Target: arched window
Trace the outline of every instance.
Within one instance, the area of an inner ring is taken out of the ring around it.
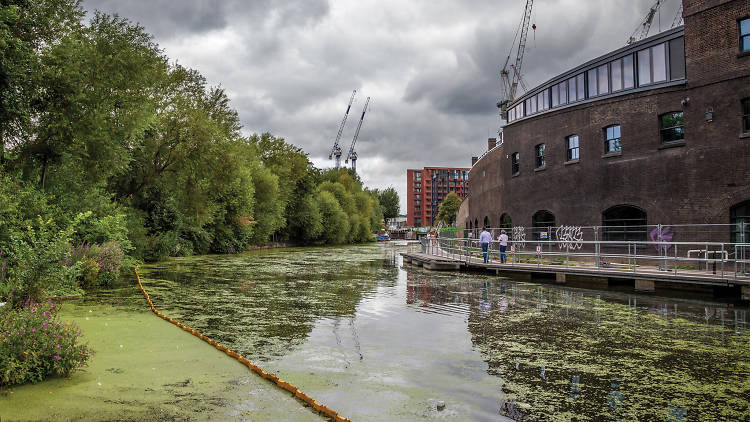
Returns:
[[[730,208],[731,237],[730,241],[733,243],[750,243],[750,199],[741,203],[735,205]]]
[[[485,216],[483,221],[484,227],[490,227],[490,221],[488,217],[489,216]]]
[[[607,241],[644,241],[648,240],[647,220],[647,215],[645,211],[638,207],[630,205],[618,205],[605,210],[602,215],[602,240]]]
[[[551,240],[551,236],[550,233],[555,225],[555,215],[546,210],[538,210],[532,217],[532,235],[534,240]]]
[[[500,228],[508,229],[512,228],[512,221],[510,215],[506,213],[503,213],[500,218]]]

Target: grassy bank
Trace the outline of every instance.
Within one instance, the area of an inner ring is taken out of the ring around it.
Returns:
[[[67,378],[57,378],[34,385],[24,385],[3,391],[0,397],[0,419],[4,421],[124,420],[133,421],[172,420],[245,420],[262,421],[285,420],[321,420],[287,394],[249,372],[245,367],[207,344],[146,311],[134,311],[108,305],[65,304],[60,314],[63,320],[77,322],[96,353],[89,366]]]

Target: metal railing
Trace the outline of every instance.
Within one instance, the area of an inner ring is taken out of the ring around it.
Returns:
[[[506,263],[510,266],[526,265],[574,267],[607,270],[620,270],[627,273],[657,272],[661,274],[703,276],[728,282],[733,281],[750,282],[750,243],[637,241],[571,240],[509,240],[506,252]],[[422,253],[468,263],[483,263],[483,253],[479,240],[472,238],[444,238],[422,237],[419,247]],[[496,264],[500,262],[499,242],[495,240],[489,244],[488,257],[491,263]]]

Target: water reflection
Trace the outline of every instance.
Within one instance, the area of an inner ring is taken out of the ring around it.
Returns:
[[[246,255],[181,258],[149,267],[141,275],[157,307],[299,384],[354,420],[410,420],[433,418],[444,420],[495,420],[505,417],[520,421],[543,420],[658,420],[741,419],[750,412],[750,345],[746,310],[720,303],[681,300],[526,283],[475,274],[433,272],[410,266],[401,268],[396,251],[380,246],[262,251]],[[427,403],[435,398],[447,401],[446,411],[440,413]]]
[[[474,344],[478,347],[489,366],[488,372],[504,380],[500,413],[517,420],[546,420],[555,415],[563,419],[592,420],[685,420],[712,419],[743,420],[750,412],[750,354],[746,310],[730,308],[727,304],[697,302],[548,286],[500,280],[465,281],[447,284],[414,274],[407,288],[409,292],[423,292],[421,306],[442,306],[448,301],[470,304],[468,326]]]

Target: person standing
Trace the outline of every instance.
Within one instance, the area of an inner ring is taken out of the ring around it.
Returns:
[[[499,246],[501,263],[505,263],[506,255],[505,251],[506,252],[508,240],[508,237],[505,230],[501,230],[501,233],[498,239],[499,243]]]
[[[484,263],[488,263],[488,249],[489,245],[492,240],[492,235],[488,232],[485,226],[480,234],[479,238],[481,245],[484,259]]]

